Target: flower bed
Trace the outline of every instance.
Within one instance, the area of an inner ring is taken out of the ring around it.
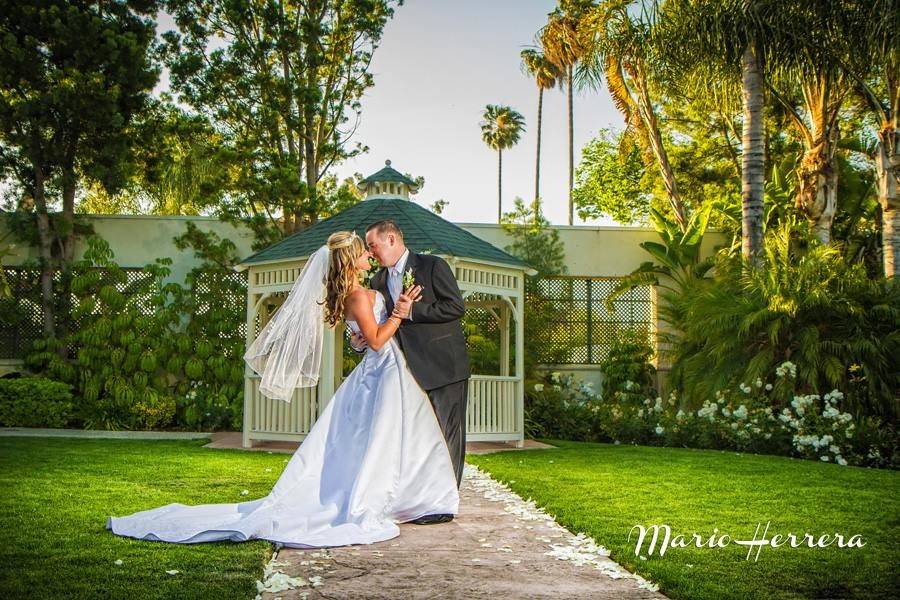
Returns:
[[[587,382],[577,383],[573,376],[550,373],[544,381],[531,382],[527,393],[526,418],[531,436],[591,441],[735,450],[756,453],[785,455],[846,465],[897,468],[900,463],[896,430],[876,417],[857,417],[840,409],[844,395],[839,389],[823,394],[803,394],[797,388],[795,364],[786,362],[778,366],[771,380],[759,379],[721,390],[699,407],[684,406],[674,391],[665,399],[648,397],[646,387],[627,381],[606,400]]]

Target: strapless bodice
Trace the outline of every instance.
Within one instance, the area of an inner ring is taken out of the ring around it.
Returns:
[[[386,321],[388,317],[387,313],[386,304],[383,294],[379,291],[375,289],[375,300],[373,306],[373,311],[376,323],[380,325]],[[352,331],[357,332],[361,331],[356,321],[351,319],[346,320]]]

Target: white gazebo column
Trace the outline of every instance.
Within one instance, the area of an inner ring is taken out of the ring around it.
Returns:
[[[504,302],[500,307],[500,319],[499,323],[500,331],[500,376],[509,376],[509,354],[510,332],[510,311]]]
[[[516,447],[520,448],[524,446],[524,335],[525,318],[524,309],[525,298],[524,275],[520,274],[517,278],[518,295],[516,299],[516,342],[515,365],[516,387],[516,413],[517,423],[516,430],[519,437],[516,443]]]
[[[252,421],[251,415],[253,399],[252,382],[251,377],[253,373],[246,361],[242,361],[244,364],[244,381],[243,416],[242,447],[249,448],[253,445],[250,436]],[[255,325],[258,297],[261,295],[251,292],[248,285],[246,316],[245,350],[251,345],[255,338]]]

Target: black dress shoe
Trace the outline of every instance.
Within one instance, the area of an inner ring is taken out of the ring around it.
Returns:
[[[453,520],[454,516],[453,514],[433,514],[429,515],[425,515],[409,522],[416,524],[428,524],[443,523],[448,522]]]

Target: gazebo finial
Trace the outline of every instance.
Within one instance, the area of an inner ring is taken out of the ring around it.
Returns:
[[[391,159],[386,159],[384,168],[357,183],[357,188],[365,195],[365,199],[374,198],[401,198],[410,199],[410,195],[418,192],[420,187],[417,182],[399,172],[391,166]]]

